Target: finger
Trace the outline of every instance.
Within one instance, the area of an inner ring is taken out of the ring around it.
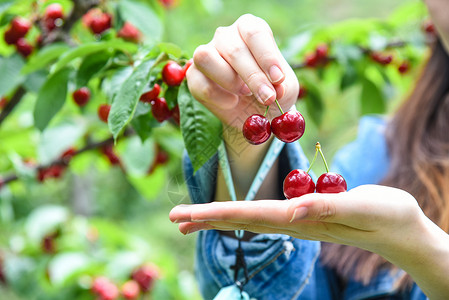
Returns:
[[[375,208],[372,201],[368,201],[355,190],[335,194],[319,193],[307,194],[298,198],[293,199],[287,213],[291,218],[291,222],[295,223],[301,220],[307,220],[322,221],[328,223],[336,223],[348,226],[362,230],[371,230],[375,229],[385,212],[378,213],[378,209]]]
[[[222,221],[238,223],[268,224],[277,226],[281,225],[288,225],[289,221],[287,213],[288,204],[287,201],[275,200],[258,200],[254,201],[234,201],[214,202],[205,204],[181,205],[174,207],[169,214],[171,222],[195,222],[218,221]]]
[[[247,46],[241,38],[236,26],[232,26],[228,27],[222,27],[218,28],[212,41],[213,44],[218,52],[237,73],[246,84],[256,98],[261,104],[268,105],[274,102],[276,98],[276,92],[272,84],[265,73],[257,63]]]
[[[238,104],[239,100],[238,96],[227,91],[210,79],[197,69],[195,64],[188,69],[186,76],[188,85],[190,91],[194,97],[208,107],[210,104],[220,109],[227,110],[233,109]]]
[[[182,234],[187,234],[202,230],[208,230],[213,229],[223,231],[242,230],[260,234],[264,233],[265,234],[284,234],[292,236],[295,234],[294,231],[286,229],[273,227],[254,224],[250,224],[244,223],[245,224],[212,221],[214,222],[203,222],[199,223],[195,222],[187,222],[179,224],[179,229]]]
[[[210,79],[231,93],[241,95],[248,96],[252,94],[251,91],[239,76],[223,58],[212,44],[198,46],[193,55],[195,67]]]
[[[266,75],[273,84],[280,84],[285,79],[285,75],[282,70],[282,65],[284,60],[276,44],[270,26],[262,19],[249,14],[247,14],[240,17],[236,23],[240,34],[243,40],[252,54],[259,66],[264,71]]]
[[[287,213],[290,217],[290,222],[294,223],[298,221],[305,220],[321,221],[332,222],[338,221],[337,208],[337,202],[341,202],[344,201],[334,196],[339,194],[312,193],[304,195],[298,198],[294,198],[290,200],[290,206]]]
[[[185,235],[191,233],[196,232],[202,230],[208,230],[213,229],[215,228],[211,225],[206,223],[200,223],[187,222],[183,223],[180,223],[178,227],[180,232]]]

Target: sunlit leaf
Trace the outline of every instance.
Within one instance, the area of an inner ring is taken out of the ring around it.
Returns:
[[[191,95],[185,82],[181,86],[179,92],[178,101],[181,114],[181,130],[187,151],[192,162],[195,172],[216,153],[222,137],[222,126],[220,121]]]
[[[36,128],[42,131],[46,128],[48,124],[57,112],[61,109],[65,102],[67,96],[68,80],[71,73],[71,69],[65,68],[51,75],[39,91],[38,96],[34,110],[34,119]]]

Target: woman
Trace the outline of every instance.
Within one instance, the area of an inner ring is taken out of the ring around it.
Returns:
[[[449,299],[449,206],[449,55],[449,20],[446,16],[449,6],[445,0],[427,0],[427,4],[433,21],[438,31],[438,38],[428,62],[409,99],[388,122],[380,119],[366,118],[361,121],[358,140],[343,149],[335,158],[334,168],[346,178],[350,189],[347,193],[333,194],[311,194],[287,201],[219,202],[230,198],[215,157],[193,176],[187,159],[186,164],[187,180],[194,203],[214,202],[209,204],[175,207],[170,214],[171,220],[180,223],[180,232],[187,233],[207,229],[219,229],[200,232],[197,251],[197,275],[204,298],[213,298],[220,288],[232,284],[233,249],[237,248],[237,242],[227,230],[242,229],[261,234],[246,236],[243,245],[248,264],[249,278],[244,288],[250,296],[261,299],[375,299]],[[198,48],[194,55],[194,64],[188,71],[188,82],[191,93],[220,119],[229,131],[238,131],[246,117],[253,113],[260,113],[277,98],[285,110],[292,109],[298,92],[298,85],[295,75],[278,50],[269,27],[263,20],[246,14],[229,27],[219,28],[211,42]],[[237,197],[243,199],[270,143],[250,148],[232,135],[224,134],[235,181]],[[298,145],[287,145],[258,192],[255,199],[282,199],[280,178],[285,178],[285,169],[305,168],[307,164]],[[319,258],[319,243],[308,240],[323,241]],[[368,183],[379,183],[383,185],[364,185]],[[244,273],[237,276],[244,279]]]

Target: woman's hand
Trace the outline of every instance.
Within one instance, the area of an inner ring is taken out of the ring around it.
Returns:
[[[179,228],[181,232],[185,234],[204,229],[232,230],[241,229],[257,233],[280,233],[303,239],[316,240],[351,245],[377,252],[383,252],[385,247],[396,247],[396,243],[407,236],[414,235],[425,217],[414,198],[408,193],[398,189],[375,185],[364,185],[343,193],[333,194],[323,194],[315,193],[306,195],[286,201],[272,200],[225,202],[220,202],[197,205],[184,205],[173,208],[170,214],[170,218],[173,222],[180,223]]]
[[[264,20],[248,14],[242,16],[231,26],[218,28],[211,42],[205,45],[199,46],[194,53],[194,63],[187,72],[187,79],[189,88],[193,96],[204,105],[225,124],[240,129],[248,116],[255,113],[263,114],[266,106],[272,104],[277,98],[285,110],[291,109],[297,98],[299,87],[295,74],[283,57],[278,48],[269,25]],[[272,109],[274,117],[280,114],[278,110],[274,104]]]
[[[280,201],[272,200],[225,202],[216,202],[205,204],[176,206],[170,213],[170,220],[179,224],[180,231],[185,234],[207,229],[230,230],[241,229],[257,233],[280,233],[303,239],[317,240],[356,246],[377,253],[409,273],[430,299],[446,299],[449,294],[449,236],[425,216],[414,198],[408,193],[399,189],[376,185],[364,185],[343,193],[333,194],[308,194],[298,198]]]

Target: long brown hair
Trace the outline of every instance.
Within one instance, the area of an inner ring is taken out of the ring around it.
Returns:
[[[407,191],[415,197],[425,214],[444,230],[449,233],[449,56],[438,39],[433,46],[431,54],[409,98],[401,105],[388,124],[386,135],[391,163],[388,174],[379,184],[400,188]],[[351,278],[367,284],[380,268],[396,269],[393,265],[378,255],[358,248],[341,245],[323,243],[322,260],[325,264],[333,268],[344,278]],[[406,275],[398,281],[401,287],[405,287],[412,280]]]

